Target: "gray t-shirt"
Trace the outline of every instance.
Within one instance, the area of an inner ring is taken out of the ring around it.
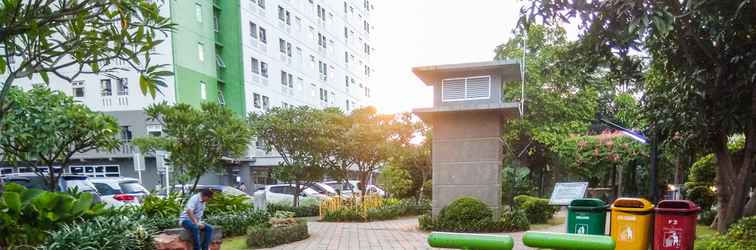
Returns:
[[[192,209],[194,217],[200,222],[202,218],[205,209],[205,205],[202,201],[200,192],[190,197],[190,198],[187,202],[184,209],[182,210],[179,223],[184,220],[191,220],[187,214],[187,210]]]

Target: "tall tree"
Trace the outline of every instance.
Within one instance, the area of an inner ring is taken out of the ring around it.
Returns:
[[[523,45],[527,48],[525,75],[525,109],[522,118],[507,120],[504,138],[506,157],[506,161],[514,161],[530,168],[531,179],[537,182],[544,182],[548,175],[547,165],[552,169],[564,167],[553,149],[572,134],[586,134],[599,109],[600,92],[607,91],[605,74],[577,74],[576,69],[556,67],[562,56],[574,45],[567,40],[565,30],[560,27],[552,27],[533,25],[527,30],[517,30],[513,38],[496,48],[496,59],[523,59]],[[520,100],[522,91],[520,84],[505,84],[504,100]],[[539,192],[543,194],[543,185],[539,185]]]
[[[346,145],[347,154],[351,156],[360,182],[358,187],[361,191],[362,200],[366,193],[366,187],[369,177],[384,163],[389,159],[391,148],[391,132],[390,128],[391,116],[378,114],[374,107],[370,106],[354,110],[349,116],[351,123],[350,127],[343,136],[350,139]]]
[[[406,195],[413,196],[418,200],[426,198],[424,195],[429,192],[428,188],[432,177],[431,153],[432,137],[430,129],[419,119],[410,113],[402,113],[396,115],[390,123],[389,127],[391,134],[386,140],[392,143],[389,161],[389,173],[393,176],[387,176],[384,181],[395,183],[409,183],[409,187],[395,188]],[[382,177],[387,169],[384,169],[381,174]],[[409,180],[403,180],[406,176]]]
[[[96,149],[106,151],[115,149],[120,145],[120,141],[116,138],[118,131],[118,125],[115,119],[110,116],[93,111],[63,93],[51,90],[42,86],[36,86],[26,92],[17,88],[11,89],[7,99],[9,107],[6,111],[6,119],[0,120],[0,128],[3,132],[0,138],[0,146],[5,161],[33,168],[38,175],[46,175],[45,183],[50,191],[60,191],[57,184],[61,174],[70,164],[74,154]],[[60,171],[55,171],[55,167],[60,167]]]
[[[301,191],[314,182],[321,181],[326,171],[323,161],[324,152],[330,143],[331,137],[344,135],[335,135],[331,132],[333,128],[329,123],[330,119],[326,116],[326,112],[305,106],[288,108],[274,108],[265,114],[250,113],[249,118],[250,125],[258,140],[263,141],[267,151],[275,150],[281,157],[278,168],[274,168],[274,175],[277,179],[293,183],[296,191],[293,196],[293,206],[299,206],[299,199]]]
[[[624,1],[620,0],[600,1],[573,1],[548,0],[544,1],[533,1],[522,10],[522,27],[535,22],[550,24],[575,21],[580,23],[579,29],[580,35],[579,45],[571,54],[572,58],[596,59],[611,57],[627,58],[635,52],[649,56],[649,69],[644,77],[644,64],[627,64],[623,71],[618,71],[623,77],[645,82],[645,100],[649,121],[654,121],[655,136],[662,141],[677,135],[689,135],[708,151],[713,152],[717,159],[717,178],[719,209],[718,231],[725,232],[730,225],[744,214],[745,203],[748,199],[748,188],[754,168],[756,141],[756,38],[756,3],[749,0],[717,1],[666,0],[662,1]],[[741,132],[747,138],[742,161],[736,163],[727,148],[728,137]]]
[[[335,179],[341,183],[347,183],[353,162],[352,158],[349,154],[348,147],[350,138],[342,136],[352,125],[351,120],[337,108],[326,108],[323,113],[326,124],[330,127],[326,132],[331,135],[325,137],[326,143],[322,149],[320,158],[323,166],[327,168],[327,175]],[[342,192],[338,188],[336,192]]]
[[[164,65],[152,65],[151,58],[156,52],[154,50],[173,27],[169,18],[160,16],[157,1],[137,0],[110,1],[30,0],[4,0],[0,6],[0,70],[0,74],[5,74],[0,91],[0,121],[4,118],[4,110],[9,108],[6,98],[15,80],[19,78],[31,78],[36,74],[47,83],[51,74],[69,82],[83,73],[97,73],[110,74],[121,70],[130,69],[140,73],[140,86],[143,93],[149,93],[154,97],[159,86],[165,86],[161,79],[171,73],[162,69]],[[126,62],[126,67],[115,63]]]
[[[149,136],[135,139],[134,143],[144,152],[164,150],[170,153],[169,159],[177,172],[183,173],[187,177],[192,179],[193,183],[191,190],[193,193],[201,176],[207,172],[213,170],[222,171],[224,167],[224,157],[238,157],[244,153],[251,138],[251,132],[244,120],[233,113],[230,109],[215,103],[204,103],[197,109],[188,104],[177,104],[173,106],[163,103],[152,105],[145,109],[148,119],[161,123],[165,136]]]

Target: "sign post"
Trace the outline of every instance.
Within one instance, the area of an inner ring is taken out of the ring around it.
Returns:
[[[561,183],[556,183],[555,187],[550,198],[549,205],[560,205],[564,206],[568,205],[572,200],[577,199],[583,198],[586,190],[588,186],[588,182],[565,182]]]
[[[143,164],[142,166],[142,158],[141,153],[137,152],[135,152],[133,156],[133,162],[134,168],[138,175],[138,180],[141,185],[142,183],[142,171],[146,170],[145,169]]]
[[[166,195],[170,194],[171,185],[170,187],[170,173],[171,171],[170,166],[167,162],[167,158],[171,157],[170,156],[170,153],[166,151],[157,151],[155,152],[156,162],[156,166],[158,170],[158,172],[163,172],[165,179],[166,191]]]

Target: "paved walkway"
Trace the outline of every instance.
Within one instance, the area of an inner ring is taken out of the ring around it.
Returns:
[[[273,249],[342,250],[363,250],[406,249],[434,249],[427,245],[426,239],[429,234],[417,229],[417,217],[407,217],[395,220],[364,223],[349,223],[321,222],[313,221],[309,222],[309,228],[310,238],[305,240],[272,248]],[[523,232],[517,232],[515,233],[500,233],[510,235],[514,238],[515,244],[515,250],[522,250],[531,249],[522,245],[521,239]],[[564,224],[543,229],[539,229],[539,231],[545,231],[564,232]]]

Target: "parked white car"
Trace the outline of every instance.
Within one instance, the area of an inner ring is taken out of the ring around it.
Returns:
[[[324,183],[332,188],[340,190],[343,197],[344,196],[350,197],[353,195],[360,195],[362,192],[358,189],[360,181],[354,180],[350,180],[344,183],[340,183],[337,181],[328,181]],[[382,197],[385,197],[386,193],[385,191],[376,185],[368,184],[366,187],[368,194],[375,194]]]
[[[264,196],[267,203],[273,203],[292,204],[295,187],[293,184],[278,184],[276,185],[268,185],[263,188],[258,189],[255,193],[255,197]],[[310,187],[306,187],[300,194],[300,204],[304,202],[310,202],[307,200],[314,200],[316,201],[321,199],[327,197],[327,195],[322,194]]]
[[[100,177],[96,178],[89,178],[89,181],[94,185],[107,207],[119,207],[131,205],[139,205],[148,194],[149,196],[149,191],[140,184],[137,179],[121,177]]]

